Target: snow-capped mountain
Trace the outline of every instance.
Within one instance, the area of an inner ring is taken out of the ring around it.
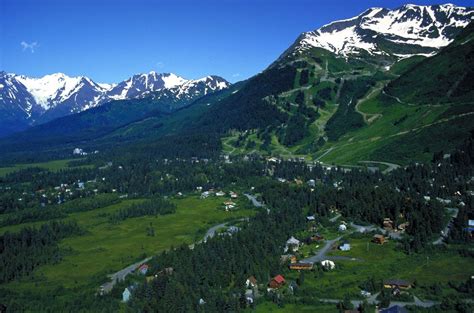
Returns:
[[[417,54],[429,55],[435,53],[442,47],[448,45],[459,31],[470,23],[474,18],[474,8],[460,7],[450,4],[427,6],[421,6],[408,4],[393,10],[382,8],[372,8],[353,18],[333,22],[313,31],[304,33],[299,37],[295,43],[284,55],[301,53],[314,47],[322,48],[343,56],[366,54],[402,58]]]
[[[218,76],[209,76],[196,80],[188,80],[171,73],[160,74],[153,71],[149,73],[134,75],[128,79],[117,84],[105,84],[97,83],[84,76],[72,77],[59,73],[49,75],[39,78],[33,78],[21,75],[0,72],[0,120],[3,124],[2,128],[7,129],[6,133],[10,133],[10,130],[23,129],[28,126],[43,123],[59,117],[80,112],[114,100],[122,100],[147,97],[152,97],[158,99],[165,97],[171,102],[181,102],[193,99],[229,87],[230,83]]]
[[[164,97],[177,99],[176,101],[190,100],[210,93],[228,88],[231,84],[221,77],[217,76],[207,76],[201,79],[184,81],[183,83],[175,85],[169,88],[164,89],[163,92],[154,93],[152,97],[156,99],[163,99]]]
[[[159,74],[153,71],[149,73],[135,75],[113,87],[106,95],[111,99],[118,100],[134,98],[142,96],[145,94],[163,89],[169,89],[184,84],[187,80],[172,73],[167,73]]]

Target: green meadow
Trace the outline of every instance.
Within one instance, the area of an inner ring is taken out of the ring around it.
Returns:
[[[255,214],[253,210],[242,209],[231,212],[225,212],[222,208],[223,198],[210,197],[204,200],[194,196],[171,200],[177,204],[176,213],[162,216],[147,216],[135,218],[130,218],[118,224],[110,224],[107,215],[141,200],[126,200],[114,205],[86,212],[72,213],[65,220],[75,220],[88,232],[84,235],[65,239],[60,243],[64,256],[60,263],[40,266],[31,277],[9,283],[5,287],[17,290],[33,290],[35,286],[39,286],[43,289],[53,290],[57,288],[96,288],[107,280],[106,275],[117,271],[147,256],[154,255],[164,250],[184,244],[190,244],[201,239],[208,228],[224,221],[237,219]],[[0,232],[14,231],[27,225],[31,226],[36,225],[31,223],[0,229]],[[155,231],[155,236],[147,236],[146,228],[152,226]]]
[[[372,237],[359,235],[355,238],[348,238],[352,249],[348,251],[333,250],[328,253],[328,257],[335,256],[343,256],[349,258],[344,260],[335,260],[336,270],[325,272],[322,276],[314,272],[306,272],[304,283],[302,287],[306,294],[311,294],[316,297],[321,298],[342,299],[346,293],[353,299],[361,298],[359,285],[372,277],[377,280],[392,279],[404,279],[409,281],[416,282],[416,287],[411,289],[411,293],[418,296],[422,299],[428,299],[432,296],[429,292],[429,287],[438,283],[442,288],[442,293],[447,296],[456,294],[455,290],[448,287],[448,282],[464,282],[474,274],[474,266],[471,258],[461,256],[455,247],[445,248],[435,248],[431,251],[411,255],[407,255],[399,249],[394,241],[390,241],[384,245],[380,245],[370,242]],[[287,276],[287,280],[296,280],[300,274],[296,272],[290,272]]]
[[[47,162],[35,163],[15,164],[17,165],[6,167],[0,167],[0,177],[4,176],[15,171],[28,168],[35,167],[43,168],[52,171],[58,171],[67,168],[72,168],[67,164],[71,161],[76,161],[79,159],[65,159],[61,160],[56,160]],[[79,167],[92,167],[92,165],[85,165]]]

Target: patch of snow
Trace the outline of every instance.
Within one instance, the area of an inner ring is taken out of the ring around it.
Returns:
[[[168,89],[178,86],[182,85],[187,82],[187,80],[172,73],[168,74],[164,74],[162,77],[162,79],[164,83],[164,87]]]
[[[452,27],[459,28],[467,26],[474,18],[473,9],[448,4],[437,6],[421,6],[408,4],[397,9],[391,10],[380,8],[374,8],[367,10],[356,17],[332,22],[315,31],[304,33],[295,50],[303,51],[311,47],[319,47],[344,56],[364,50],[372,54],[380,54],[375,38],[382,34],[384,39],[397,43],[416,45],[433,49],[438,49],[449,44],[454,39],[446,37],[446,31]],[[438,35],[433,37],[433,31],[437,31]],[[360,35],[364,33],[365,39]],[[375,35],[369,33],[375,31]],[[365,35],[370,34],[370,37]]]
[[[41,78],[32,78],[24,76],[18,76],[17,80],[23,84],[36,101],[43,109],[48,110],[51,105],[53,100],[57,98],[61,98],[61,95],[68,97],[73,90],[77,87],[82,77],[70,77],[61,73],[54,73],[56,74],[47,75]]]

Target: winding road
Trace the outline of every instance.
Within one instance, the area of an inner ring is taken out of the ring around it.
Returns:
[[[388,173],[394,170],[399,168],[400,166],[400,165],[393,163],[386,162],[380,161],[373,161],[367,160],[369,161],[359,161],[359,163],[370,163],[386,165],[388,168],[383,171],[382,173]]]
[[[328,259],[326,255],[330,250],[334,243],[338,241],[343,237],[341,236],[338,237],[332,240],[327,240],[323,248],[318,251],[317,254],[314,255],[305,259],[301,260],[302,263],[315,263]]]
[[[261,202],[257,200],[255,196],[245,193],[243,194],[251,201],[254,206],[260,208],[260,207],[264,207],[264,204]]]
[[[110,281],[100,286],[100,293],[105,294],[110,292],[113,288],[117,282],[124,280],[127,276],[135,271],[140,265],[149,261],[153,257],[148,257],[140,261],[130,265],[126,267],[121,270],[109,275]],[[213,226],[208,229],[202,240],[198,241],[198,243],[206,242],[209,239],[215,236],[217,230],[228,226],[232,222],[225,222]],[[258,201],[255,196],[248,194],[243,194],[252,202],[255,207],[264,207],[263,203]],[[248,218],[244,218],[237,220],[239,221],[248,220]],[[192,243],[191,247],[195,245]]]
[[[447,208],[448,212],[449,210],[451,214],[451,218],[444,230],[441,233],[441,235],[437,240],[433,241],[434,246],[435,245],[439,245],[442,244],[445,238],[448,237],[448,236],[454,220],[457,216],[459,211],[457,208]]]

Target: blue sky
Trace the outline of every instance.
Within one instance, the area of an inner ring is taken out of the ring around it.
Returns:
[[[33,76],[40,76],[56,72],[63,72],[71,76],[86,75],[98,82],[119,82],[136,73],[154,71],[175,73],[187,78],[196,78],[211,74],[219,75],[233,82],[247,78],[263,70],[283,52],[297,37],[301,32],[312,30],[334,20],[352,17],[373,6],[393,8],[403,5],[408,1],[388,0],[384,1],[368,0],[273,0],[168,0],[162,1],[138,0],[0,0],[0,70]],[[473,5],[474,1],[451,0],[450,3],[466,6]],[[416,4],[438,4],[444,1],[410,1]]]

